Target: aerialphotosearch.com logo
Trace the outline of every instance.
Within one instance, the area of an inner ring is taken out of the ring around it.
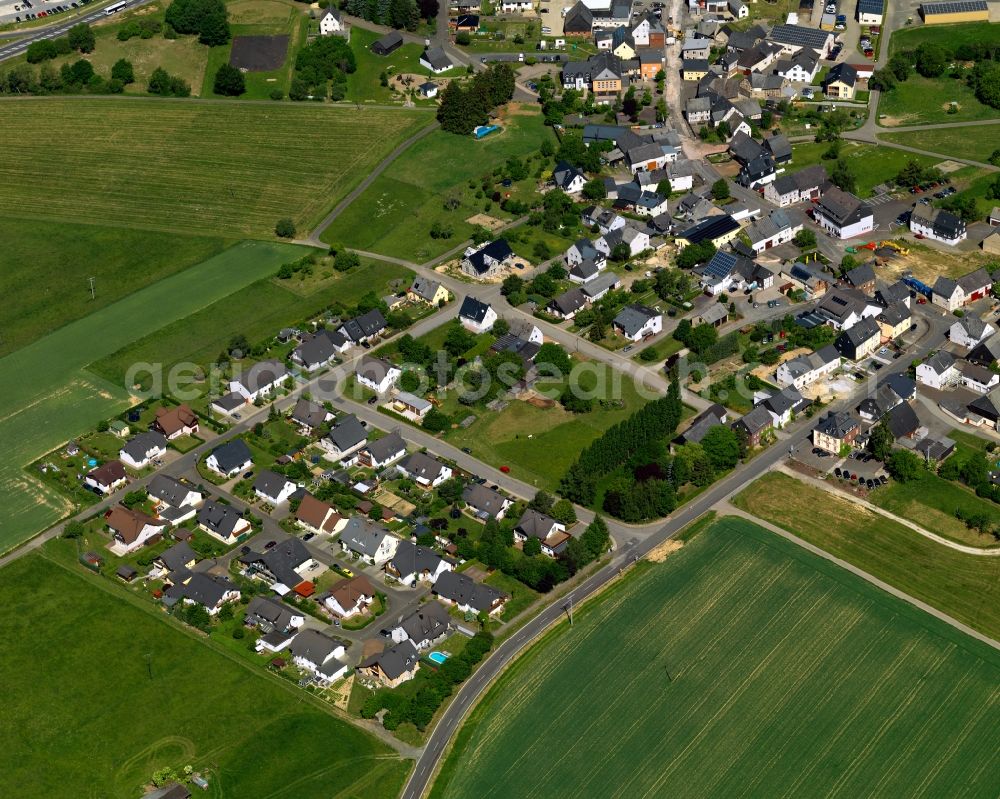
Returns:
[[[559,401],[569,393],[574,399],[595,402],[621,402],[625,396],[624,385],[628,379],[641,399],[650,400],[663,396],[674,373],[682,386],[698,385],[701,398],[724,404],[738,398],[741,405],[752,405],[758,391],[775,392],[773,385],[752,375],[761,364],[749,363],[730,373],[734,379],[712,380],[709,365],[682,357],[672,364],[670,375],[661,367],[621,362],[612,367],[599,360],[574,360],[568,372],[553,363],[522,363],[519,359],[489,356],[457,364],[445,351],[438,351],[431,362],[392,364],[371,355],[311,372],[272,359],[245,366],[237,362],[211,365],[207,370],[199,364],[183,362],[168,366],[161,363],[137,362],[126,371],[125,388],[142,400],[168,395],[181,402],[193,402],[206,395],[215,398],[235,390],[265,402],[298,388],[307,389],[313,401],[322,402],[344,398],[364,403],[374,387],[399,389],[401,375],[406,374],[405,390],[420,397],[432,393],[441,402],[453,391],[462,404],[470,405],[529,390],[542,399]],[[878,388],[876,376],[867,374],[866,396],[873,396]]]

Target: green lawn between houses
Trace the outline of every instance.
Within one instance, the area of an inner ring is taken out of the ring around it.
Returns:
[[[657,796],[948,796],[959,784],[964,797],[993,797],[1000,788],[1000,760],[991,733],[1000,722],[1000,654],[829,563],[744,520],[724,518],[699,533],[663,564],[645,564],[576,611],[572,628],[564,619],[502,675],[464,725],[430,795],[435,799],[456,797]]]
[[[66,500],[25,473],[22,468],[70,438],[88,431],[99,421],[125,409],[131,402],[121,383],[109,382],[84,369],[89,363],[210,304],[273,272],[283,263],[301,256],[301,248],[278,243],[244,242],[201,263],[157,281],[0,359],[0,396],[4,399],[0,428],[0,451],[5,454],[0,466],[0,551],[5,551],[66,514],[71,509]]]
[[[880,133],[879,138],[886,141],[948,155],[961,157],[986,163],[992,154],[1000,145],[1000,125],[985,125],[895,133]]]
[[[912,530],[851,503],[849,498],[839,499],[783,474],[771,473],[760,478],[735,497],[734,504],[751,513],[791,532],[809,542],[994,638],[1000,637],[1000,558],[965,555],[921,536]]]
[[[303,235],[398,144],[429,122],[426,112],[391,109],[358,110],[313,104],[241,103],[226,101],[181,102],[155,99],[128,101],[111,98],[53,97],[3,101],[3,122],[6,138],[19,144],[4,153],[0,215],[117,225],[216,235],[272,238],[277,220],[291,217]],[[39,165],[51,162],[52,141],[58,141],[59,169],[39,170]]]
[[[354,201],[321,235],[323,241],[421,262],[442,254],[468,238],[474,227],[465,220],[485,209],[485,199],[476,199],[468,186],[468,180],[478,179],[513,156],[521,157],[536,152],[544,136],[549,136],[541,114],[521,113],[508,117],[500,123],[504,129],[478,142],[471,136],[460,136],[437,130],[410,147]],[[428,233],[435,222],[450,225],[454,234],[448,239],[431,239]],[[461,204],[454,210],[445,210],[444,201],[451,193],[461,198]],[[494,203],[489,213],[496,218],[509,219]]]
[[[0,357],[41,338],[66,324],[96,311],[160,279],[184,270],[219,253],[235,242],[217,237],[203,237],[91,225],[57,223],[32,219],[0,218],[0,295],[8,299],[0,305]],[[88,282],[94,276],[95,295],[92,299]]]
[[[940,163],[940,159],[875,145],[843,141],[839,157],[846,161],[857,181],[858,195],[862,197],[871,196],[873,187],[894,178],[902,167],[911,159],[925,166],[932,166]],[[793,172],[814,164],[821,164],[830,172],[836,162],[832,160],[825,160],[821,157],[830,147],[829,143],[808,142],[793,144],[793,165],[789,172]]]
[[[344,796],[391,799],[397,795],[410,765],[366,733],[303,700],[300,689],[240,664],[220,647],[175,626],[103,578],[89,575],[79,565],[60,565],[34,553],[3,569],[0,593],[8,633],[0,673],[5,689],[4,712],[0,717],[0,734],[5,742],[0,758],[0,794],[11,797],[77,798],[83,795],[134,799],[157,768],[191,765],[205,773],[211,785],[205,797],[268,797],[275,799]],[[64,540],[45,546],[63,548],[63,562],[71,558]]]

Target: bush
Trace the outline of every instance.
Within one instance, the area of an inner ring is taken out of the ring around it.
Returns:
[[[287,217],[278,221],[275,226],[275,234],[280,238],[293,238],[296,234],[297,230],[293,221]]]
[[[67,37],[69,46],[73,49],[83,53],[89,53],[94,50],[96,41],[95,36],[89,25],[84,23],[73,26],[69,31]]]
[[[223,63],[216,72],[214,80],[213,89],[216,94],[227,96],[238,96],[244,94],[246,89],[244,75],[240,70],[227,63]]]
[[[115,62],[111,70],[111,76],[112,80],[117,80],[126,85],[136,82],[132,63],[123,58]]]

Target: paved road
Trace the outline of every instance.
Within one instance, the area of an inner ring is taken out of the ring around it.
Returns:
[[[402,793],[402,799],[420,799],[426,792],[448,743],[480,696],[516,655],[560,618],[569,602],[577,606],[619,575],[622,569],[664,541],[674,536],[692,521],[720,503],[724,503],[750,481],[778,464],[788,451],[802,443],[810,436],[813,422],[801,419],[782,440],[714,485],[641,540],[624,544],[609,563],[558,603],[549,606],[498,647],[462,687],[437,724]],[[936,314],[928,317],[928,330],[916,343],[909,356],[922,357],[943,341],[950,319]],[[882,370],[870,386],[873,390],[891,375],[905,373],[910,360],[903,358]],[[826,409],[835,411],[852,407],[858,398],[854,395]],[[853,567],[854,572],[867,579],[869,575]],[[905,599],[910,597],[893,590],[894,594]],[[949,620],[957,626],[960,622]],[[939,618],[945,615],[935,612]]]
[[[0,61],[11,59],[23,54],[31,43],[45,39],[56,38],[65,34],[75,25],[83,23],[95,23],[108,17],[104,12],[103,8],[112,2],[106,2],[96,6],[83,15],[79,15],[68,18],[63,22],[48,26],[20,30],[5,33],[3,37],[24,36],[11,44],[0,46]],[[152,1],[150,0],[131,0],[128,8],[135,8]]]

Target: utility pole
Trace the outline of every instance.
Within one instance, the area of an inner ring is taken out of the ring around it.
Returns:
[[[148,678],[152,681],[151,658],[152,657],[151,653],[145,653],[144,657],[147,667]]]
[[[568,603],[564,608],[567,612],[569,620],[571,627],[573,626],[573,598],[571,593],[568,599]]]
[[[90,291],[92,295],[92,300],[96,300],[95,287],[95,277],[91,276],[88,280]]]

